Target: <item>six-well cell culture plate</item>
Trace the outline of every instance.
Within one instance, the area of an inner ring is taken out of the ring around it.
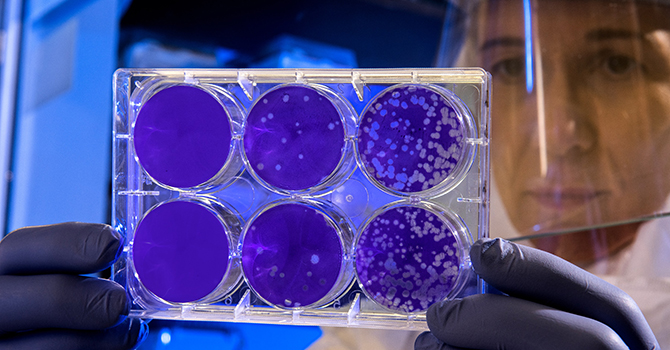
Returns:
[[[425,329],[425,310],[437,301],[480,292],[481,286],[471,268],[468,252],[472,242],[488,235],[489,130],[489,74],[480,69],[431,69],[248,69],[236,70],[120,69],[115,74],[115,105],[113,147],[113,226],[125,237],[123,255],[114,266],[112,278],[126,287],[133,300],[132,317],[406,329]]]

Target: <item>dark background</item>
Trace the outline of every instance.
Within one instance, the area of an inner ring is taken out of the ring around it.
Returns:
[[[196,0],[134,0],[121,20],[121,31],[120,42],[121,50],[130,43],[148,37],[169,42],[175,46],[214,45],[236,50],[241,54],[243,60],[252,60],[261,56],[263,48],[273,39],[283,34],[287,34],[349,49],[355,52],[359,68],[388,67],[427,67],[433,65],[438,46],[447,4],[445,0],[292,0],[277,1],[265,0],[218,1]]]

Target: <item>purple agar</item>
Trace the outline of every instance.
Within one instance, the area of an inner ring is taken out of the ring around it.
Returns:
[[[138,114],[134,128],[134,148],[140,163],[149,176],[161,184],[177,188],[191,188],[204,184],[216,176],[226,163],[231,147],[231,128],[229,115],[220,102],[211,94],[197,87],[182,85],[177,85],[160,90],[145,102]]]
[[[369,177],[387,189],[402,193],[413,193],[425,191],[440,185],[452,174],[464,156],[465,127],[452,103],[439,90],[416,84],[397,85],[385,90],[372,100],[362,115],[358,135],[357,147],[362,167],[368,173]]]
[[[134,267],[138,278],[146,289],[158,297],[170,303],[185,303],[198,302],[215,291],[227,274],[229,262],[229,243],[225,227],[215,214],[202,205],[187,201],[174,201],[161,204],[148,212],[138,225],[133,239],[132,252]]]
[[[361,286],[368,296],[379,304],[390,309],[407,313],[425,311],[431,304],[444,299],[456,288],[460,262],[460,247],[451,226],[437,215],[426,209],[415,206],[403,205],[390,208],[372,219],[362,231],[356,246],[356,272]]]
[[[296,203],[285,203],[271,207],[264,211],[249,223],[242,242],[242,267],[247,281],[253,290],[263,299],[269,303],[282,308],[315,307],[325,298],[331,295],[338,283],[343,264],[343,247],[334,224],[323,212],[308,205]]]
[[[337,169],[343,157],[343,150],[345,146],[345,132],[340,112],[326,94],[314,88],[297,85],[285,85],[265,93],[251,108],[246,121],[244,133],[244,151],[249,165],[255,174],[266,183],[281,190],[294,191],[306,190],[321,184]]]

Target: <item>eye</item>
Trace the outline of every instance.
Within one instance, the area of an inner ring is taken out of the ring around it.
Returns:
[[[631,57],[624,55],[611,55],[604,58],[601,62],[601,68],[609,75],[617,77],[621,77],[631,73],[635,70],[639,68],[639,65],[635,59]]]
[[[491,68],[491,72],[494,77],[499,77],[510,81],[523,79],[525,75],[525,59],[521,57],[516,57],[502,60],[495,63]]]

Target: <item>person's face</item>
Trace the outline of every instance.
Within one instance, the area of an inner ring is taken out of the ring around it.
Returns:
[[[515,227],[523,234],[564,230],[621,221],[650,214],[660,209],[670,190],[670,6],[662,7],[630,2],[594,0],[588,1],[561,0],[533,1],[530,16],[524,17],[523,0],[490,1],[479,28],[481,41],[478,48],[482,66],[492,73],[493,83],[491,111],[492,169],[507,211]]]

